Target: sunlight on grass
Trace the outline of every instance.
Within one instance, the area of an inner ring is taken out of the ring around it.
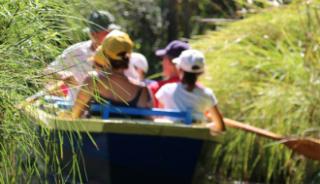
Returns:
[[[307,130],[312,129],[312,137],[320,138],[320,127],[318,123],[320,112],[316,107],[320,98],[319,75],[319,33],[320,28],[318,3],[314,3],[309,5],[302,3],[295,4],[252,15],[245,19],[228,25],[217,32],[209,32],[204,36],[200,36],[192,42],[192,46],[205,52],[207,60],[207,70],[202,82],[214,89],[224,116],[241,121],[248,122],[253,125],[264,128],[280,134],[294,136],[307,136]],[[216,172],[235,179],[263,182],[274,182],[299,183],[309,179],[311,173],[320,170],[319,164],[314,171],[307,170],[307,164],[318,164],[293,153],[282,145],[276,144],[271,145],[269,140],[228,128],[227,138],[222,146],[216,152],[213,159],[218,161],[213,164]]]
[[[77,0],[67,3],[59,0],[45,1],[19,1],[9,0],[1,3],[0,14],[0,76],[1,80],[0,87],[0,132],[1,136],[0,147],[0,154],[1,158],[0,169],[0,183],[20,183],[49,182],[65,183],[61,170],[64,169],[59,162],[62,150],[61,141],[62,137],[58,131],[56,136],[48,131],[42,130],[32,124],[31,120],[20,112],[16,107],[17,104],[43,87],[43,86],[52,76],[43,76],[42,69],[67,47],[73,43],[87,39],[87,34],[81,30],[85,27],[85,22],[86,18],[79,14],[79,9],[84,9],[88,12],[95,8],[95,4],[91,4],[84,1]],[[79,180],[79,171],[78,164],[75,158],[72,164],[75,167],[70,170],[71,181]],[[107,7],[108,3],[100,3],[99,8]]]
[[[208,67],[201,81],[214,90],[219,100],[219,104],[224,116],[264,128],[283,135],[320,137],[320,129],[319,125],[320,113],[318,106],[320,99],[320,51],[320,19],[319,0],[308,4],[303,1],[295,1],[290,5],[272,9],[266,0],[260,0],[255,2],[268,9],[257,8],[256,4],[248,4],[243,0],[237,0],[239,7],[254,8],[262,13],[245,15],[245,19],[226,25],[216,32],[209,32],[203,36],[197,36],[191,42],[194,48],[202,50],[206,55]],[[82,139],[78,133],[64,137],[60,133],[54,134],[33,125],[31,120],[20,112],[15,105],[42,88],[52,76],[42,76],[41,70],[67,47],[73,43],[87,39],[87,35],[82,30],[85,26],[85,14],[97,7],[101,9],[115,6],[117,1],[89,1],[73,0],[68,2],[59,0],[43,1],[21,1],[9,0],[1,3],[0,16],[0,129],[0,183],[30,183],[38,181],[45,182],[53,177],[57,183],[64,183],[67,179],[62,177],[62,169],[59,160],[63,150],[61,140],[67,137],[72,143]],[[225,141],[215,151],[210,161],[213,173],[226,180],[251,181],[270,183],[301,183],[310,182],[315,172],[320,170],[319,164],[294,153],[282,145],[257,136],[228,128]],[[72,149],[74,158],[67,178],[73,181],[78,180],[80,171],[77,154]],[[158,77],[158,73],[151,77]]]

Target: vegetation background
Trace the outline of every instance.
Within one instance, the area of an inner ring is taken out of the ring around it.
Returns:
[[[45,180],[49,169],[52,176],[59,178],[62,170],[57,161],[61,145],[51,142],[49,133],[45,132],[45,144],[40,144],[39,130],[32,125],[31,121],[15,108],[16,104],[42,87],[51,76],[42,76],[41,69],[50,62],[64,49],[73,43],[88,39],[87,35],[83,31],[86,25],[85,20],[89,12],[95,9],[107,9],[115,15],[118,22],[135,40],[137,50],[145,54],[151,63],[151,73],[159,72],[159,62],[152,52],[157,48],[165,46],[169,40],[187,38],[193,47],[202,50],[206,55],[208,66],[206,74],[202,79],[203,83],[213,88],[219,100],[219,104],[225,116],[250,123],[284,135],[308,136],[319,137],[319,118],[320,114],[318,106],[320,98],[319,87],[319,28],[320,24],[319,1],[295,1],[280,7],[271,7],[269,1],[261,0],[252,2],[244,0],[231,1],[195,0],[141,0],[131,1],[119,0],[105,1],[93,0],[89,1],[73,0],[68,1],[56,0],[45,1],[29,0],[9,0],[0,2],[0,137],[0,183],[28,183]],[[203,179],[203,183],[236,180],[269,183],[320,183],[319,163],[311,161],[293,153],[281,145],[259,137],[228,128],[224,143],[218,147],[208,164],[208,178]],[[233,23],[220,25],[203,23],[201,18],[207,17],[244,19]],[[75,163],[70,175],[74,178],[79,169]],[[48,154],[48,150],[58,156],[53,158]],[[55,182],[64,182],[62,177]],[[275,0],[274,3],[284,3]],[[217,31],[205,32],[211,29]],[[194,35],[206,34],[200,37]]]

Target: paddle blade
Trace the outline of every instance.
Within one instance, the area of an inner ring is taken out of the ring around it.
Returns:
[[[306,157],[313,160],[317,160],[320,161],[320,142],[319,140],[311,139],[299,138],[297,139],[287,139],[283,141],[280,142],[282,142],[288,147],[294,151],[305,156]]]

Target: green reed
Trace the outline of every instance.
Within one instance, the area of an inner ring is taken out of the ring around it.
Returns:
[[[49,182],[50,174],[52,178],[50,180],[59,183],[65,182],[61,174],[62,169],[58,159],[62,152],[61,144],[57,144],[60,134],[54,136],[47,131],[41,130],[32,124],[32,120],[27,117],[15,106],[28,96],[43,88],[43,84],[50,80],[51,76],[43,76],[42,69],[58,55],[64,49],[71,44],[88,38],[87,34],[81,30],[85,27],[85,15],[93,9],[96,9],[96,5],[86,1],[77,0],[67,1],[56,0],[44,1],[22,0],[23,1],[9,0],[0,2],[0,114],[0,183],[31,183],[38,182],[45,183]],[[72,163],[74,166],[70,172],[71,181],[77,180],[79,171],[76,160]],[[109,3],[100,3],[99,8],[107,7]]]
[[[227,25],[219,31],[211,32],[194,40],[192,46],[205,52],[207,60],[207,70],[202,81],[207,85],[213,88],[219,100],[219,104],[224,116],[251,124],[283,135],[294,136],[304,136],[320,137],[320,127],[318,122],[320,114],[318,106],[320,97],[319,74],[319,40],[320,36],[319,1],[314,1],[308,4],[303,1],[297,1],[288,6],[264,10],[260,13],[252,15],[243,20]],[[213,172],[234,180],[240,180],[273,183],[300,183],[312,180],[312,174],[320,171],[320,167],[317,162],[309,160],[295,153],[278,143],[241,131],[228,128],[225,141],[213,155]],[[308,169],[312,164],[313,170]]]
[[[204,83],[213,88],[219,100],[219,105],[226,117],[250,123],[284,135],[307,136],[319,137],[319,126],[317,121],[320,116],[318,105],[320,100],[319,79],[319,36],[320,14],[317,0],[311,4],[304,4],[304,1],[297,1],[292,5],[272,10],[264,10],[261,14],[251,15],[245,19],[229,25],[217,32],[211,32],[206,35],[196,39],[192,43],[194,47],[200,49],[206,53],[208,69],[203,79]],[[95,8],[102,9],[114,6],[113,2],[75,0],[69,1],[54,0],[48,1],[22,0],[24,1],[9,0],[0,2],[0,134],[0,183],[29,183],[40,180],[46,182],[46,173],[55,173],[57,183],[62,183],[66,181],[61,176],[61,167],[58,160],[61,153],[61,144],[53,144],[52,137],[62,138],[58,135],[53,135],[43,130],[39,131],[15,106],[27,96],[34,94],[37,90],[41,89],[50,76],[42,76],[41,70],[69,45],[88,37],[83,31],[85,15]],[[215,150],[212,160],[208,161],[212,164],[212,172],[218,174],[227,179],[276,183],[299,183],[312,180],[312,174],[319,170],[317,163],[293,153],[282,145],[260,137],[229,128],[224,143]],[[76,180],[80,171],[78,163],[74,160],[70,174],[70,179]],[[39,135],[45,141],[41,145]],[[49,155],[48,151],[56,156]]]

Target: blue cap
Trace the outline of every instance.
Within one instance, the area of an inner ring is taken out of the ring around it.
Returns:
[[[171,41],[166,47],[167,48],[157,50],[156,53],[157,56],[161,57],[166,56],[170,56],[168,57],[174,58],[178,57],[181,53],[182,51],[187,50],[190,48],[189,44],[185,42],[178,40],[173,40],[175,41]]]

